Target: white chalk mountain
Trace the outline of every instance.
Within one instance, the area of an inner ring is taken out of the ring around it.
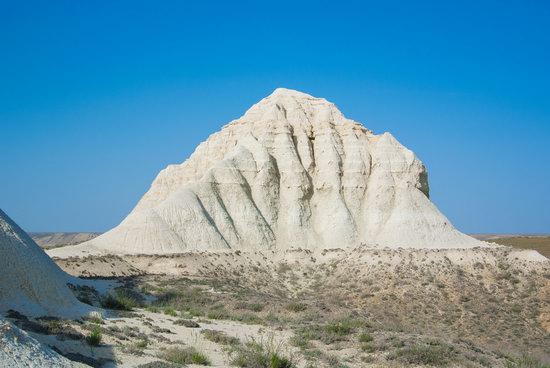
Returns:
[[[80,316],[90,310],[89,306],[84,305],[78,301],[67,285],[68,282],[77,283],[76,279],[63,272],[39,246],[16,224],[0,209],[0,313],[12,309],[29,316],[40,316],[44,315],[66,317]]]
[[[389,133],[375,135],[359,123],[345,118],[335,105],[326,100],[288,89],[279,89],[253,106],[240,118],[231,122],[198,146],[192,156],[180,165],[171,165],[160,172],[149,190],[120,225],[79,247],[103,249],[110,252],[154,254],[196,251],[289,249],[294,248],[316,249],[373,246],[435,248],[472,247],[484,244],[457,231],[430,200],[426,168],[414,153],[403,146]]]

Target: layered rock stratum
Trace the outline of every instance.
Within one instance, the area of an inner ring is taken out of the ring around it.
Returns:
[[[81,315],[90,309],[86,306],[79,302],[69,288],[67,283],[77,283],[76,278],[70,276],[61,270],[41,248],[12,220],[0,209],[0,311],[3,312],[12,309],[27,315],[38,316],[42,315],[67,317]]]
[[[179,165],[171,165],[160,172],[149,190],[120,225],[108,232],[77,247],[82,250],[98,249],[115,253],[131,253],[154,254],[203,251],[289,249],[301,248],[313,250],[350,247],[463,248],[479,246],[484,244],[458,231],[430,200],[427,171],[420,160],[389,133],[376,135],[359,123],[346,118],[332,102],[293,90],[279,89],[253,106],[240,118],[231,122],[198,146],[190,158]]]

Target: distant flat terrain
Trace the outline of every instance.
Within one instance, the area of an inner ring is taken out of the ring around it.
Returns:
[[[485,234],[468,234],[477,239],[485,241],[492,242],[503,245],[511,246],[523,249],[533,249],[550,259],[550,234],[524,234],[502,233],[498,234],[494,233],[487,233]],[[30,232],[29,234],[35,241],[40,246],[45,249],[49,249],[71,245],[75,245],[92,239],[102,234],[101,233],[89,232]]]
[[[539,238],[550,237],[550,233],[474,233],[468,235],[482,241],[491,241],[496,239],[511,238]]]
[[[532,249],[537,251],[541,254],[550,259],[550,234],[471,234],[469,235],[480,240],[523,249]]]
[[[50,249],[65,246],[78,244],[92,239],[100,235],[102,233],[84,232],[30,232],[29,234],[37,244],[41,247],[45,249]]]
[[[527,236],[521,236],[519,237],[513,237],[497,238],[488,240],[488,241],[503,245],[512,246],[517,248],[528,249],[532,249],[537,251],[546,257],[550,259],[550,236],[539,236],[535,237]]]

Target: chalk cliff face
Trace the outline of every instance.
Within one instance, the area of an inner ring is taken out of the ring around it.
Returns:
[[[36,316],[49,315],[67,317],[80,316],[90,309],[78,301],[69,289],[67,283],[74,280],[60,269],[38,245],[0,209],[0,313],[12,309],[24,314]]]
[[[335,105],[325,100],[292,90],[276,89],[274,93],[253,106],[240,118],[231,122],[198,146],[192,156],[180,165],[171,165],[159,173],[150,189],[124,221],[114,229],[85,244],[114,252],[154,254],[193,251],[288,249],[293,248],[319,249],[370,246],[439,248],[480,246],[481,243],[457,231],[430,201],[426,169],[414,154],[388,133],[376,135],[358,123],[345,118]]]

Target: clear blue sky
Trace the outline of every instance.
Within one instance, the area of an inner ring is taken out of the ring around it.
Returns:
[[[277,87],[294,88],[333,101],[348,116],[378,133],[388,130],[422,159],[429,169],[432,199],[459,229],[468,232],[550,232],[550,6],[548,1],[383,1],[371,2],[225,1],[1,1],[0,10],[0,206],[27,231],[104,231],[116,225],[133,207],[159,171],[168,164],[184,162],[196,145]]]

